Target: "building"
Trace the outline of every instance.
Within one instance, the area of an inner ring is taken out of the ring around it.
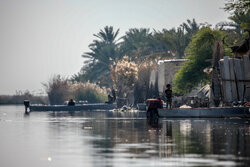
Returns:
[[[166,84],[172,84],[172,79],[173,81],[174,76],[178,71],[183,64],[185,62],[189,60],[187,59],[171,59],[169,60],[162,60],[158,61],[158,66],[156,70],[151,71],[150,78],[150,86],[156,87],[155,86],[157,83],[158,85],[158,90],[160,94],[164,94],[163,93],[166,88]]]

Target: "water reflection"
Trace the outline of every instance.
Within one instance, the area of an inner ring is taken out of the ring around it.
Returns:
[[[73,166],[238,166],[250,166],[250,121],[242,119],[161,119],[152,122],[146,119],[145,112],[106,112],[102,111],[82,112],[52,112],[30,113],[30,115],[24,117],[20,109],[13,108],[9,109],[0,107],[0,127],[1,132],[0,153],[0,166],[56,166],[60,167]],[[10,161],[11,157],[18,161]],[[6,150],[12,154],[10,155],[6,154]]]
[[[145,119],[144,114],[132,113],[94,112],[90,113],[83,112],[73,117],[80,116],[90,118],[81,124],[82,131],[88,131],[92,137],[91,144],[94,151],[93,156],[103,160],[109,164],[119,159],[124,161],[124,163],[131,162],[132,159],[143,159],[145,160],[159,158],[163,164],[168,163],[182,166],[183,164],[196,165],[227,165],[231,166],[238,165],[249,165],[250,150],[250,124],[248,120],[236,119],[170,119],[172,120],[161,119],[157,121],[152,121]],[[96,165],[100,165],[98,160]]]

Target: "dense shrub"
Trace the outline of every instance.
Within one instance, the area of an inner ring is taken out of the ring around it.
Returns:
[[[71,85],[72,93],[73,98],[78,101],[87,101],[92,103],[95,102],[103,102],[107,101],[107,92],[105,88],[102,88],[97,85],[93,83],[88,82],[84,83],[83,83],[76,82]]]
[[[55,104],[62,104],[67,100],[71,98],[70,93],[70,83],[66,78],[59,76],[61,75],[57,75],[53,77],[47,82],[49,83],[44,84],[46,91],[47,92],[50,104],[54,105]]]
[[[107,100],[107,93],[106,89],[102,88],[97,85],[93,83],[87,82],[86,83],[76,82],[72,83],[67,79],[58,75],[52,78],[47,82],[49,83],[44,84],[51,105],[52,104],[62,104],[66,101],[72,98],[77,101],[99,102],[103,102]]]

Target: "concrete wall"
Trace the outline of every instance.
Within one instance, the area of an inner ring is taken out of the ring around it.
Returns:
[[[174,59],[170,60],[162,60],[158,62],[158,66],[157,70],[155,70],[151,71],[150,78],[150,84],[155,85],[156,82],[157,84],[156,80],[158,81],[158,85],[159,93],[162,94],[166,88],[166,84],[172,84],[172,79],[173,81],[174,76],[178,71],[183,63],[186,61],[189,61],[186,59]],[[158,77],[155,76],[159,75],[158,76]]]
[[[238,101],[250,101],[250,64],[249,57],[250,56],[246,55],[241,58],[243,59],[231,58],[227,57],[229,56],[225,56],[223,60],[222,58],[219,63],[220,69],[220,74],[222,90],[222,99],[223,103],[230,103]]]

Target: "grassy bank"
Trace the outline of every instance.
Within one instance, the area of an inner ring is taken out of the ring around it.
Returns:
[[[30,100],[31,103],[36,104],[48,104],[48,97],[46,96],[40,96],[32,95],[29,91],[21,92],[23,91],[19,91],[14,95],[0,95],[0,105],[13,104],[23,104],[23,101],[26,100]]]

